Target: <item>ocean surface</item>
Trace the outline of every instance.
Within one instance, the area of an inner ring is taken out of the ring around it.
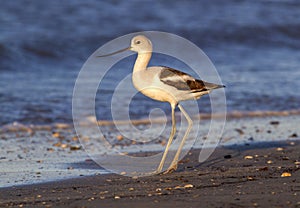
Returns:
[[[1,1],[0,12],[0,126],[14,123],[33,124],[72,123],[72,94],[76,79],[81,68],[90,55],[106,42],[123,35],[134,32],[143,31],[162,31],[176,34],[193,42],[205,52],[214,64],[226,88],[227,108],[228,112],[237,111],[284,111],[300,109],[300,0],[263,0],[245,1],[241,0],[185,1],[162,0],[156,1],[141,0],[121,1],[116,0],[104,1],[92,0],[82,1],[76,0],[72,1],[39,1],[22,0],[18,1]],[[101,120],[111,120],[111,115],[110,111],[111,95],[116,82],[108,80],[120,80],[132,71],[129,67],[117,72],[112,72],[107,75],[107,90],[102,90],[96,101],[97,118]],[[130,117],[137,119],[147,117],[152,107],[163,109],[166,113],[170,113],[169,104],[156,102],[138,94],[130,105]],[[202,112],[210,112],[209,97],[204,97],[198,102]],[[134,55],[127,60],[128,64],[134,61]]]

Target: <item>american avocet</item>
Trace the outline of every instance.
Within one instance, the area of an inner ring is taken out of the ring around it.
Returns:
[[[203,95],[208,94],[211,90],[224,87],[226,86],[211,83],[196,79],[188,74],[169,67],[161,66],[157,66],[147,67],[152,54],[152,43],[148,38],[142,35],[138,35],[132,38],[130,47],[111,53],[104,55],[96,56],[99,57],[105,57],[129,50],[133,51],[138,53],[133,70],[132,79],[134,87],[143,94],[155,100],[170,103],[172,111],[172,129],[164,152],[162,158],[156,171],[156,173],[160,173],[162,171],[167,154],[176,132],[175,108],[178,107],[188,121],[188,126],[172,162],[169,167],[164,173],[168,173],[177,169],[178,159],[186,139],[189,134],[193,123],[191,118],[179,103],[181,101],[194,99],[198,99]]]

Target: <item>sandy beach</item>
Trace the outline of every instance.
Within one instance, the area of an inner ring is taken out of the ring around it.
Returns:
[[[192,150],[181,162],[178,171],[171,174],[137,178],[133,178],[112,174],[101,175],[32,185],[11,187],[0,189],[0,207],[7,207],[130,207],[169,207],[173,206],[184,207],[300,207],[300,201],[300,157],[300,143],[295,141],[286,142],[262,143],[255,145],[233,146],[226,148],[218,148],[206,163],[198,164],[197,157],[200,150]]]

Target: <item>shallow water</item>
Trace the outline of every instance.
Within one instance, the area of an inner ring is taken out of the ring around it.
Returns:
[[[300,108],[300,95],[297,91],[300,87],[300,17],[299,13],[300,3],[296,0],[279,1],[275,0],[255,1],[176,1],[98,1],[94,0],[65,2],[58,1],[36,2],[22,0],[17,2],[13,1],[1,1],[0,19],[0,126],[16,122],[27,124],[50,124],[58,122],[72,123],[71,108],[72,93],[76,78],[82,66],[88,57],[99,47],[106,42],[127,33],[146,30],[158,30],[174,33],[190,40],[199,46],[208,55],[215,65],[223,82],[227,86],[226,91],[228,111],[281,111]],[[131,115],[133,119],[146,118],[152,107],[161,108],[169,114],[170,110],[168,104],[156,102],[138,94],[131,104]],[[97,113],[100,120],[111,119],[110,110],[110,102],[113,85],[107,85],[108,90],[101,91],[101,98],[97,99]],[[106,80],[119,80],[131,72],[131,67],[110,74]],[[205,97],[198,102],[202,112],[209,112],[209,98]],[[135,57],[131,57],[128,61],[129,66]],[[171,62],[166,65],[173,66]]]

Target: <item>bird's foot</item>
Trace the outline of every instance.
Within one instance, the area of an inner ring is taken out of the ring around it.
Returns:
[[[177,163],[172,163],[169,168],[165,171],[164,170],[163,174],[168,174],[174,172],[176,169],[177,171]]]

